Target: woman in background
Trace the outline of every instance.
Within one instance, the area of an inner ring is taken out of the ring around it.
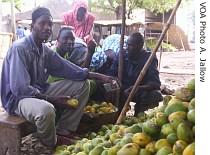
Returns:
[[[63,19],[64,24],[66,25],[73,26],[76,37],[78,37],[82,39],[88,44],[90,40],[92,40],[93,39],[92,32],[94,22],[95,18],[89,11],[88,13],[88,4],[87,0],[76,0],[73,2],[73,6],[72,10],[64,14]]]

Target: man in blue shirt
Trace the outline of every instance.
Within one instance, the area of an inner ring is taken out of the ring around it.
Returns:
[[[122,92],[121,97],[121,103],[118,108],[122,109],[126,99],[131,91],[140,73],[149,57],[151,53],[144,50],[143,47],[144,43],[144,39],[142,35],[138,32],[134,33],[128,38],[127,43],[127,50],[124,56],[123,63],[122,84],[121,88]],[[156,57],[155,58],[149,68],[143,80],[139,86],[138,85],[138,90],[135,95],[133,99],[133,101],[137,103],[135,108],[136,112],[136,114],[141,111],[147,110],[148,108],[152,108],[156,106],[158,106],[159,101],[163,99],[161,94],[160,91],[160,87],[161,83],[159,77],[159,70],[158,72],[157,67],[158,61]],[[113,76],[117,76],[118,70],[118,63],[119,59],[117,59],[114,63],[109,74]]]
[[[89,91],[89,84],[86,79],[89,78],[99,79],[105,82],[110,82],[114,79],[111,77],[95,73],[89,72],[87,68],[81,68],[64,59],[55,52],[51,50],[44,44],[50,36],[52,32],[52,17],[49,10],[47,8],[39,7],[32,12],[32,32],[29,36],[14,42],[8,52],[6,57],[3,62],[1,80],[1,97],[2,105],[9,114],[15,114],[23,117],[27,120],[36,125],[38,134],[40,139],[43,144],[52,147],[57,145],[70,144],[72,139],[65,138],[70,136],[70,133],[76,131],[79,123],[82,116],[84,107],[88,101]],[[49,75],[60,77],[67,79],[49,84],[46,82]],[[79,106],[76,108],[70,107],[67,102],[70,98],[76,98],[79,102]],[[57,124],[55,124],[56,110],[61,108],[63,112]]]

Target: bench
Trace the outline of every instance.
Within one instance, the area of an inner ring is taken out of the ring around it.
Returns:
[[[9,115],[5,112],[0,112],[0,155],[20,155],[21,153],[21,149],[20,151],[21,145],[21,138],[30,134],[36,131],[36,130],[35,126],[27,121],[23,118],[17,116],[13,116]]]

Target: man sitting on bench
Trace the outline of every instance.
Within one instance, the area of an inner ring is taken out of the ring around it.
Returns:
[[[57,145],[71,144],[71,139],[66,137],[71,137],[70,133],[76,131],[83,113],[83,109],[88,100],[89,92],[89,84],[86,79],[89,78],[93,78],[101,80],[105,82],[110,82],[114,79],[112,77],[90,72],[89,72],[87,68],[81,68],[64,59],[55,52],[49,49],[44,43],[50,36],[52,32],[52,17],[49,10],[46,8],[40,7],[32,12],[32,33],[28,36],[17,41],[11,46],[3,63],[1,79],[1,98],[2,104],[6,111],[10,114],[22,116],[28,121],[36,125],[37,129],[37,132],[42,143],[47,146],[54,147]],[[60,77],[66,79],[49,84],[46,82],[49,75]],[[70,107],[67,101],[72,98],[76,98],[79,102],[79,104],[76,108]],[[60,109],[64,110],[56,126],[55,122],[56,112]]]

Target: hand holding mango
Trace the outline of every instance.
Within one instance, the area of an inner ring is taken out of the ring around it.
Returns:
[[[79,104],[79,101],[76,99],[75,98],[67,100],[67,104],[71,107],[73,108],[77,108]]]

